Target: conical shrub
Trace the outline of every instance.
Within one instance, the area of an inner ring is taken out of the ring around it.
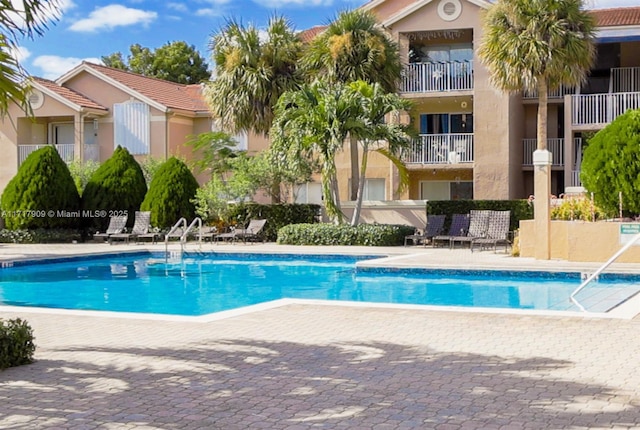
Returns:
[[[94,214],[88,221],[88,225],[99,230],[104,230],[108,224],[109,216],[126,213],[129,217],[127,225],[133,225],[135,212],[139,209],[147,191],[146,183],[141,167],[127,150],[118,146],[110,158],[101,165],[90,178],[83,192],[82,199],[82,206],[85,211]]]
[[[195,216],[195,206],[193,202],[197,190],[199,186],[194,176],[185,163],[176,158],[172,157],[162,164],[153,177],[147,194],[141,206],[141,210],[151,212],[151,224],[156,227],[165,228],[170,227],[182,217],[186,218],[190,222]]]
[[[76,228],[80,227],[79,217],[75,217],[72,213],[80,211],[80,198],[74,182],[67,166],[53,146],[46,146],[31,153],[21,165],[13,179],[8,183],[1,197],[1,204],[6,228],[13,230],[22,229],[53,228]]]

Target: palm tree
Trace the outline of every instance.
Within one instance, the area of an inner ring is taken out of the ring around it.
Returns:
[[[315,81],[298,90],[284,93],[277,103],[275,120],[270,133],[274,162],[285,163],[294,163],[303,158],[319,157],[322,176],[322,194],[327,215],[334,223],[342,223],[344,216],[341,212],[335,161],[335,155],[341,149],[348,134],[355,131],[362,132],[361,113],[361,101],[347,86],[330,84],[324,81]]]
[[[393,121],[388,121],[388,115],[410,110],[411,102],[393,93],[386,93],[378,82],[372,85],[362,81],[356,81],[349,85],[349,89],[354,92],[360,101],[363,126],[356,129],[351,133],[357,137],[362,149],[362,158],[360,166],[358,190],[355,208],[350,225],[356,226],[358,224],[363,201],[366,170],[368,162],[368,156],[371,151],[375,151],[389,159],[396,167],[400,174],[400,189],[408,184],[408,173],[404,164],[400,158],[402,150],[407,149],[411,143],[411,139],[407,132],[408,127]]]
[[[340,13],[328,27],[310,43],[301,61],[303,69],[312,77],[323,76],[335,83],[346,83],[362,80],[369,83],[378,82],[386,92],[396,92],[402,69],[398,46],[378,23],[373,12],[357,9]],[[359,156],[357,142],[351,137],[350,142],[352,184],[350,196],[351,201],[356,199],[359,180],[358,160]]]
[[[484,65],[489,69],[492,82],[498,88],[509,91],[537,91],[538,97],[537,138],[537,149],[544,152],[547,147],[547,93],[562,85],[576,86],[584,82],[587,73],[594,61],[595,51],[593,43],[594,31],[594,20],[584,9],[583,0],[497,0],[484,15],[483,34],[478,53]],[[549,205],[550,183],[550,165],[545,162],[546,167],[538,166],[535,170],[535,211],[537,236],[542,242],[536,257],[549,260],[550,209]],[[548,159],[548,152],[540,153],[543,159]]]
[[[212,39],[210,46],[215,64],[214,79],[209,84],[205,95],[212,114],[218,121],[223,130],[233,133],[249,131],[264,135],[268,133],[274,117],[273,109],[280,95],[286,91],[298,88],[301,81],[297,68],[297,64],[302,52],[302,43],[295,33],[289,21],[282,17],[272,17],[264,35],[253,25],[246,26],[234,20],[229,20],[226,24]]]
[[[0,10],[0,116],[5,116],[11,103],[15,103],[26,112],[30,112],[30,107],[28,101],[31,89],[27,80],[28,74],[21,66],[15,55],[18,50],[19,39],[24,36],[28,37],[41,36],[46,29],[49,21],[58,19],[60,9],[59,0],[42,1],[36,0],[22,0],[21,2],[15,1],[3,1]]]

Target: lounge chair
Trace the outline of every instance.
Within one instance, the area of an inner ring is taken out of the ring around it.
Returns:
[[[213,226],[209,226],[211,227],[203,227],[201,234],[200,232],[200,237],[202,241],[207,241],[205,240],[213,241],[216,236],[220,234],[218,231],[217,227]]]
[[[138,239],[139,237],[148,235],[150,226],[150,218],[151,212],[145,211],[136,211],[134,225],[130,233],[118,233],[110,235],[108,238],[109,243],[111,243],[115,240],[122,240],[129,243],[132,238]],[[151,239],[155,242],[153,235],[156,233],[151,233]]]
[[[248,241],[255,241],[262,240],[261,235],[263,229],[267,221],[266,219],[259,219],[255,220],[251,220],[246,228],[242,229],[236,229],[234,232],[234,240],[241,240],[246,243]]]
[[[506,253],[510,244],[508,238],[510,223],[510,210],[506,211],[492,211],[489,217],[486,237],[482,238],[478,238],[471,241],[470,248],[472,252],[476,246],[481,250],[487,248],[492,247],[496,253],[498,245],[504,245]]]
[[[469,218],[469,228],[466,236],[463,236],[452,238],[450,244],[451,248],[454,248],[456,243],[463,245],[466,243],[470,243],[474,240],[486,237],[487,233],[489,219],[490,215],[493,211],[487,210],[471,210]]]
[[[106,232],[103,233],[97,232],[93,235],[93,239],[96,240],[102,239],[103,241],[107,241],[111,235],[118,234],[122,233],[126,225],[128,217],[127,215],[122,216],[111,216]]]
[[[461,236],[465,236],[469,227],[469,214],[453,214],[451,224],[447,235],[440,235],[434,236],[431,240],[433,246],[435,247],[441,244],[451,246],[451,242],[452,238]]]
[[[427,218],[427,222],[423,233],[418,233],[411,235],[405,236],[404,242],[404,246],[407,246],[407,242],[410,240],[417,245],[421,242],[426,246],[427,242],[431,240],[434,237],[441,234],[444,226],[444,222],[446,217],[445,215],[428,215]]]

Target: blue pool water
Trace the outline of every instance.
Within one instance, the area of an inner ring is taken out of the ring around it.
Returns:
[[[161,254],[140,253],[135,255],[72,259],[62,262],[32,264],[0,269],[0,303],[5,305],[198,316],[284,298],[333,300],[382,303],[553,310],[578,310],[569,300],[569,295],[580,283],[580,273],[564,274],[537,272],[438,270],[396,270],[355,267],[357,261],[368,257],[205,253],[167,262]],[[640,291],[640,276],[605,276],[581,293],[580,300],[591,311],[604,312]]]

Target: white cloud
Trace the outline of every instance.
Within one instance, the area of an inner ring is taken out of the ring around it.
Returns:
[[[76,6],[72,0],[58,0],[57,7],[54,6],[45,2],[42,2],[36,20],[37,22],[48,23],[56,21],[62,14]],[[11,21],[19,27],[25,29],[25,24],[24,13],[7,12],[7,15],[10,17]],[[20,11],[24,10],[23,0],[11,0],[12,6],[15,10]]]
[[[332,6],[334,2],[333,0],[252,0],[257,4],[263,7],[268,8],[277,8],[289,6],[308,6],[313,7],[320,6],[325,7]]]
[[[81,32],[95,32],[99,30],[111,30],[117,27],[141,24],[146,26],[157,18],[158,14],[156,12],[130,8],[121,5],[114,4],[98,8],[89,14],[88,18],[82,19],[77,21],[69,27],[70,30]]]
[[[10,47],[11,54],[13,58],[14,58],[21,64],[28,58],[30,57],[31,53],[27,48],[19,46],[18,46],[14,48]]]
[[[188,10],[189,10],[185,4],[181,3],[170,2],[166,4],[166,8],[174,10],[178,12],[188,12]]]
[[[83,61],[88,61],[93,63],[102,64],[101,59],[97,58],[86,58],[82,59],[73,57],[63,57],[51,55],[43,55],[35,58],[32,62],[33,66],[41,70],[38,72],[32,72],[33,75],[39,76],[48,79],[54,80],[61,76],[79,64]]]
[[[590,9],[613,8],[619,7],[623,7],[638,6],[638,0],[586,0],[586,6]]]

